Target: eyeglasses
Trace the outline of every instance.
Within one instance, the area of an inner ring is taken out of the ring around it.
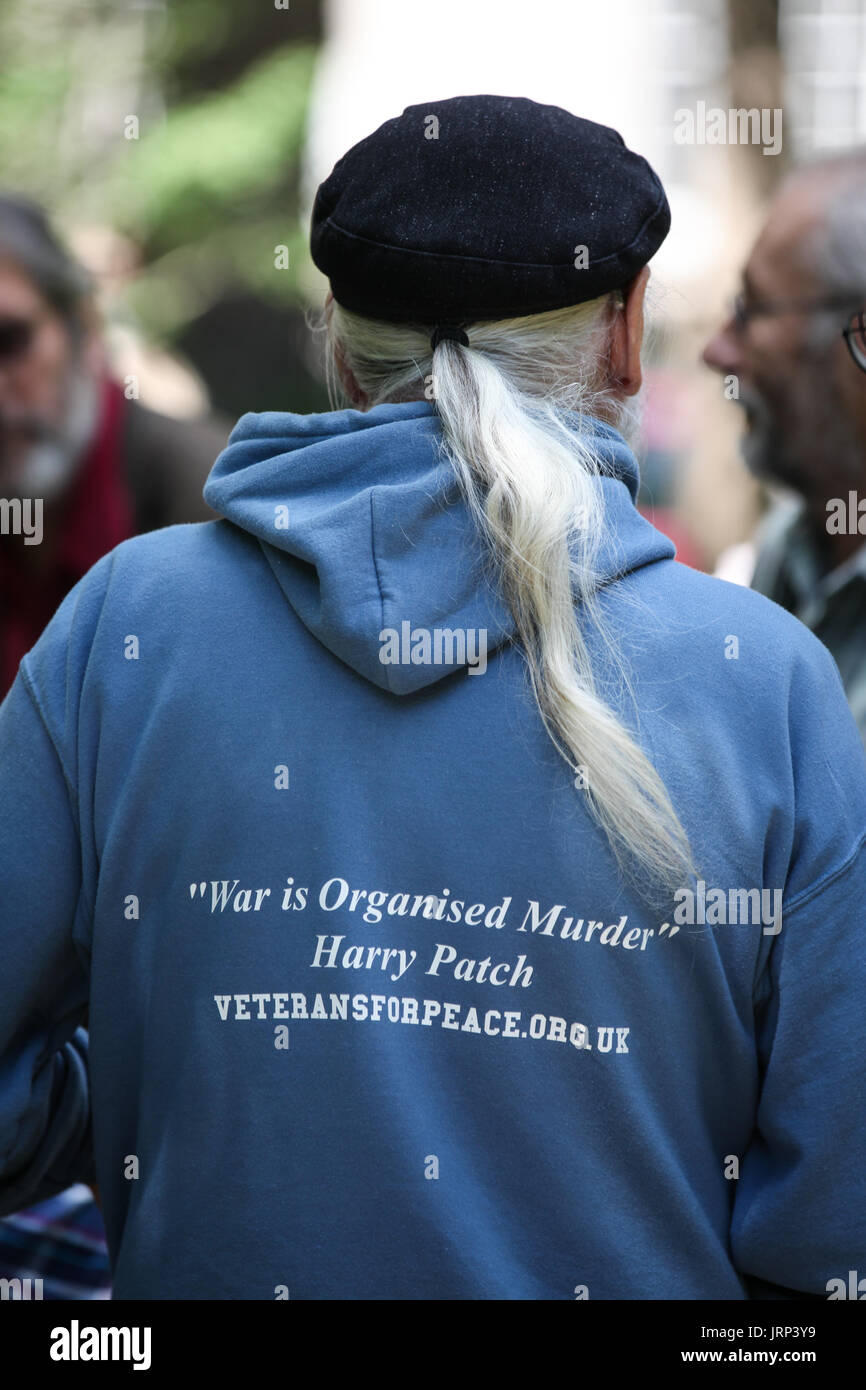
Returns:
[[[744,293],[739,293],[734,300],[731,309],[731,318],[736,331],[743,332],[754,317],[775,316],[790,313],[816,313],[837,311],[846,313],[849,323],[842,333],[852,359],[861,370],[866,371],[866,309],[852,309],[852,296],[831,296],[811,301],[782,300],[778,301],[748,301]]]
[[[866,310],[861,310],[854,316],[852,321],[842,334],[845,339],[851,357],[860,369],[866,372]]]
[[[17,317],[0,317],[0,362],[12,361],[22,356],[30,349],[37,330],[47,314],[40,314],[31,318]]]

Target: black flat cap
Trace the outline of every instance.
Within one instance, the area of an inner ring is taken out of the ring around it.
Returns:
[[[524,98],[477,94],[411,106],[347,151],[318,190],[312,214],[311,249],[314,262],[330,281],[335,300],[349,310],[391,322],[464,323],[526,315],[584,302],[629,283],[657,250],[670,228],[670,209],[661,183],[645,159],[628,149],[616,130]]]

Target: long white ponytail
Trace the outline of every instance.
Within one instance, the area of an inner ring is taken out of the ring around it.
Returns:
[[[425,380],[442,425],[443,446],[455,469],[469,507],[495,561],[525,656],[534,696],[549,736],[571,767],[592,814],[604,830],[623,870],[640,882],[647,896],[660,887],[670,893],[697,874],[688,840],[663,783],[644,752],[599,693],[581,625],[590,624],[602,639],[603,648],[629,689],[624,663],[602,620],[597,599],[597,557],[605,526],[603,492],[596,480],[604,468],[580,430],[580,415],[596,416],[629,433],[630,408],[599,385],[612,314],[622,310],[619,292],[585,304],[524,318],[474,324],[468,328],[469,348],[446,339],[431,352],[428,329],[374,321],[351,313],[330,299],[324,314],[329,389],[334,406],[339,400],[338,358],[351,370],[369,405],[422,396]]]

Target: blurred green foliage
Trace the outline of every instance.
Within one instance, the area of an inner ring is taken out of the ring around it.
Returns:
[[[150,228],[152,238],[164,245],[176,244],[182,237],[205,238],[217,220],[243,218],[246,206],[267,206],[269,191],[285,186],[287,169],[293,169],[301,146],[314,54],[310,47],[300,46],[274,53],[245,74],[228,90],[168,110],[164,123],[142,131],[140,140],[130,141],[113,168],[123,190],[123,198],[113,197],[116,215]]]
[[[225,293],[248,292],[289,304],[300,302],[299,271],[307,258],[306,229],[299,224],[298,173],[320,21],[318,0],[297,0],[289,11],[238,4],[236,0],[177,0],[171,4],[65,3],[60,0],[4,0],[0,8],[0,185],[42,200],[59,221],[112,226],[138,247],[142,269],[128,296],[145,336],[166,340]],[[275,267],[275,247],[288,246],[288,269]]]
[[[268,56],[225,91],[168,109],[164,121],[132,141],[112,168],[106,193],[116,227],[145,235],[148,262],[130,294],[139,315],[162,333],[170,333],[179,322],[202,311],[224,287],[240,287],[294,303],[300,299],[298,270],[308,255],[306,229],[299,224],[296,180],[315,54],[313,47],[300,44]],[[277,269],[277,247],[288,248],[288,267]]]

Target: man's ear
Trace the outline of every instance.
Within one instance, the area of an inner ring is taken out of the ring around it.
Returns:
[[[614,317],[609,350],[609,385],[618,394],[629,396],[637,394],[642,384],[641,352],[644,329],[644,298],[651,270],[645,266],[624,291],[624,308]]]

